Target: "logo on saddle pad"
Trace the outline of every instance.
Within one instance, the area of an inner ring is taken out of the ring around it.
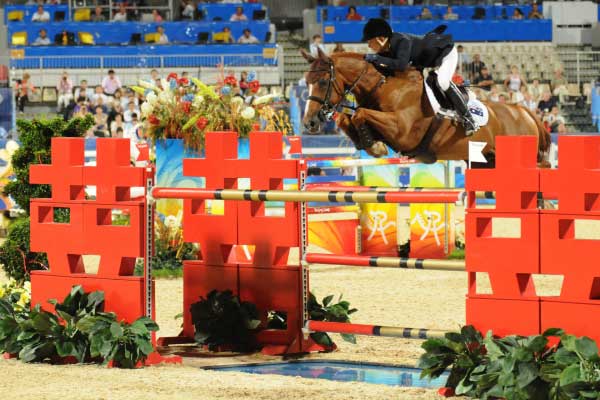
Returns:
[[[487,108],[478,100],[474,98],[470,98],[468,104],[468,108],[473,117],[479,126],[485,126],[488,122],[489,116],[489,112]]]

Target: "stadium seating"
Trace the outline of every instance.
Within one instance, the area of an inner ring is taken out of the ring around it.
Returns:
[[[30,22],[33,14],[37,11],[38,5],[6,5],[4,8],[4,21],[5,25],[9,25],[20,22]],[[69,5],[44,5],[44,10],[49,12],[51,21],[64,19],[65,20],[70,20]],[[18,15],[22,16],[15,21],[10,20]]]

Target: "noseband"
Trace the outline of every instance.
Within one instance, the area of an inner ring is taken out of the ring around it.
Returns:
[[[335,67],[332,61],[328,61],[328,69],[311,70],[307,71],[310,73],[317,72],[328,72],[329,74],[328,86],[324,98],[320,98],[312,95],[307,98],[310,101],[315,101],[321,105],[318,114],[319,119],[323,122],[332,120],[334,114],[339,108],[341,104],[345,99],[347,95],[351,93],[368,70],[368,63],[359,76],[355,80],[350,87],[346,88],[343,92],[335,85],[336,79]],[[331,103],[332,88],[341,99],[335,104]]]

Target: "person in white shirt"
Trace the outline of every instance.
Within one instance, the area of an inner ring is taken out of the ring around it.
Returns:
[[[254,44],[259,43],[259,40],[253,35],[252,34],[250,29],[247,28],[243,30],[243,35],[238,39],[238,43],[245,44]]]
[[[108,76],[105,77],[102,82],[102,87],[106,95],[113,96],[116,91],[122,87],[120,80],[116,75],[114,70],[110,69],[108,72]]]
[[[45,29],[41,29],[38,36],[32,44],[34,46],[42,46],[49,45],[52,43],[51,42],[47,35],[47,31]]]
[[[105,95],[102,86],[96,86],[95,91],[95,92],[91,97],[91,101],[94,105],[98,103],[98,98],[102,98],[102,102],[103,104],[107,104],[108,100],[108,96]]]
[[[321,35],[317,34],[313,36],[313,41],[310,45],[310,54],[314,57],[318,57],[318,49],[321,49],[322,52],[326,54],[325,49],[322,43],[322,39]]]
[[[127,14],[125,8],[123,4],[121,4],[119,10],[113,17],[112,21],[115,22],[127,22]]]
[[[131,123],[133,120],[133,114],[137,115],[139,112],[134,102],[130,102],[127,109],[123,114],[123,118],[126,123]]]
[[[233,22],[243,21],[247,21],[248,19],[244,13],[243,12],[243,7],[237,7],[235,13],[230,17],[230,21]]]
[[[157,34],[158,36],[156,44],[168,44],[169,42],[168,36],[166,35],[163,27],[162,26],[158,26],[157,29]]]
[[[50,14],[46,11],[44,10],[43,6],[39,5],[37,11],[33,15],[31,21],[34,22],[49,22],[50,20]]]
[[[139,109],[139,103],[133,91],[129,90],[126,95],[123,96],[120,101],[121,101],[121,105],[123,109],[127,109],[129,104],[133,102],[135,105],[136,110]]]
[[[59,80],[56,87],[58,96],[57,102],[58,112],[60,112],[69,105],[73,97],[73,84],[66,71],[64,71],[62,76]]]
[[[79,87],[75,90],[75,95],[74,97],[77,102],[81,96],[85,98],[87,102],[90,102],[94,94],[93,90],[92,89],[88,87],[88,83],[87,80],[82,80]]]
[[[183,3],[185,4],[181,13],[182,17],[186,19],[190,19],[193,20],[194,18],[194,14],[195,10],[193,2],[189,0],[187,0]]]

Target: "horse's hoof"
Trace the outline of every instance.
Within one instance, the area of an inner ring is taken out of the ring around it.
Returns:
[[[371,156],[376,157],[380,157],[384,156],[388,154],[388,151],[386,146],[383,142],[379,141],[377,141],[370,147],[368,152]]]

